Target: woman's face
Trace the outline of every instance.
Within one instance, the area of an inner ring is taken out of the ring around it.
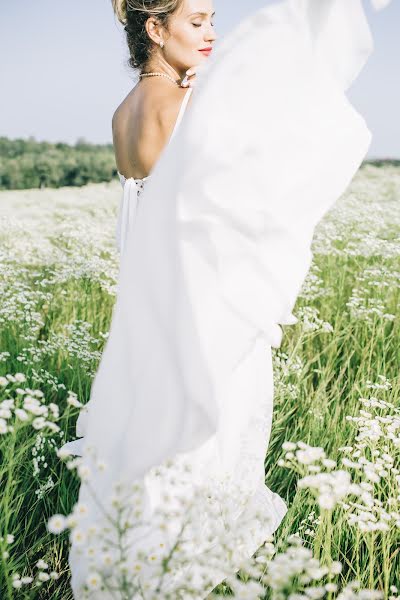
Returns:
[[[164,39],[165,45],[163,49],[163,54],[167,62],[179,72],[184,73],[190,67],[202,64],[212,52],[213,44],[217,37],[215,33],[213,23],[215,14],[212,0],[184,0],[179,9],[170,17],[169,22],[168,31]],[[208,48],[208,52],[204,51]]]

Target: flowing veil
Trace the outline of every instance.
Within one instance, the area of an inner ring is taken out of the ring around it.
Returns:
[[[256,340],[262,339],[266,346],[280,347],[282,336],[281,326],[297,322],[291,311],[312,261],[311,244],[316,225],[344,192],[366,156],[372,136],[363,118],[344,94],[360,72],[372,50],[373,41],[361,0],[285,0],[268,5],[243,21],[220,43],[199,74],[191,105],[174,139],[165,149],[145,186],[121,259],[117,296],[109,335],[92,388],[90,401],[77,419],[77,436],[82,437],[83,459],[90,471],[95,471],[89,450],[95,449],[108,468],[95,475],[92,484],[98,496],[106,500],[116,480],[134,481],[145,476],[149,469],[180,453],[195,450],[217,431],[223,419],[223,398],[233,372],[252,348]],[[75,588],[86,576],[84,560],[74,558],[71,567]],[[79,500],[92,503],[82,480]],[[388,3],[373,2],[377,9]]]

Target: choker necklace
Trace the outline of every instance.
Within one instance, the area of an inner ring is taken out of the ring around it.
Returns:
[[[168,75],[164,73],[154,72],[150,72],[148,73],[143,73],[138,76],[141,77],[158,76],[162,76],[167,78],[180,88],[180,84],[176,82],[173,78]]]

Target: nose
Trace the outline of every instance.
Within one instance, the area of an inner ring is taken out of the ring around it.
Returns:
[[[206,36],[206,41],[208,42],[215,41],[217,38],[218,37],[215,31],[213,25],[212,27],[210,23],[209,29],[208,27],[208,32]]]

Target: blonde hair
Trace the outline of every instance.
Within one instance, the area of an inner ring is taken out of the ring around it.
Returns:
[[[114,11],[114,12],[118,19],[122,24],[125,24],[127,19],[127,0],[112,0],[112,4]]]
[[[153,49],[154,43],[148,35],[145,26],[148,18],[154,16],[167,30],[169,18],[182,4],[184,0],[112,0],[112,5],[116,16],[125,29],[130,56],[129,63],[132,68],[142,70],[145,66],[151,55]]]

